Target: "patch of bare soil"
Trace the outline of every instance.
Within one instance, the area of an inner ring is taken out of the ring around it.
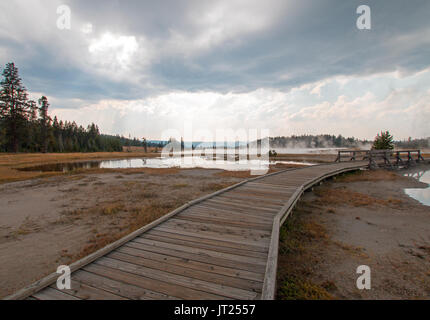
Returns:
[[[122,172],[90,172],[2,184],[0,190],[0,298],[8,295],[55,271],[59,265],[68,264],[97,250],[131,232],[153,221],[189,201],[239,182],[240,178],[218,176],[219,170],[193,169],[186,170],[172,169],[156,169],[152,170],[130,170]]]
[[[362,171],[354,174],[349,174],[315,188],[313,192],[307,192],[281,230],[278,269],[278,299],[430,299],[430,208],[407,196],[404,192],[404,188],[423,188],[428,186],[412,178],[402,177],[402,171]],[[371,270],[371,290],[357,290],[356,281],[360,275],[356,273],[359,265],[368,265]]]

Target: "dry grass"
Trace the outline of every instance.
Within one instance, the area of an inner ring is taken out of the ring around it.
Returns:
[[[18,154],[0,154],[0,183],[3,183],[37,178],[54,176],[64,174],[59,172],[28,172],[16,170],[16,168],[21,168],[46,164],[51,164],[67,162],[73,162],[91,160],[114,159],[128,158],[145,157],[157,157],[160,155],[156,153],[130,152],[101,152],[97,153],[52,153],[42,154],[38,153]]]
[[[128,206],[123,203],[116,203],[104,204],[98,207],[71,213],[79,219],[81,215],[106,216],[118,215],[117,220],[110,223],[114,226],[111,232],[98,233],[95,229],[94,234],[83,247],[79,253],[70,258],[70,262],[78,260],[114,242],[131,233],[156,220],[176,208],[184,204],[189,200],[176,201],[152,200],[141,207]]]
[[[346,254],[365,259],[369,256],[364,252],[363,248],[357,247],[333,240],[325,227],[317,222],[310,218],[314,213],[317,208],[313,202],[301,201],[296,207],[291,215],[280,229],[280,233],[277,282],[277,299],[286,300],[324,300],[333,299],[338,286],[330,279],[322,278],[318,275],[319,271],[319,264],[324,263],[325,249],[338,247]]]
[[[363,248],[362,247],[358,247],[346,244],[342,242],[336,241],[332,241],[332,243],[333,243],[349,254],[357,256],[363,258],[368,258],[368,255],[365,253]]]
[[[334,298],[328,291],[335,287],[334,283],[324,283],[318,284],[311,280],[309,276],[313,273],[313,269],[320,259],[319,255],[315,254],[314,250],[330,240],[325,228],[321,225],[313,221],[308,221],[304,218],[310,211],[306,203],[301,203],[294,211],[293,215],[289,217],[280,230],[280,239],[279,246],[277,299],[284,300],[325,300]],[[313,250],[308,249],[313,247]]]
[[[41,230],[41,228],[38,223],[29,217],[26,217],[19,227],[13,232],[8,236],[14,237],[31,234],[32,233],[37,232]]]
[[[190,185],[183,183],[179,184],[176,184],[171,186],[172,189],[180,189],[188,187]]]
[[[342,188],[319,187],[314,190],[314,194],[318,196],[318,199],[315,200],[315,204],[322,205],[350,205],[356,207],[378,205],[393,207],[403,204],[402,200],[390,198],[386,199],[382,199],[370,196],[366,194],[361,193]]]
[[[364,171],[359,171],[354,173],[350,173],[340,177],[338,179],[339,182],[353,182],[372,181],[370,182],[383,180],[386,181],[392,181],[396,180],[401,179],[401,177],[395,173],[391,171],[385,170],[374,170],[370,171],[366,170]]]
[[[230,186],[231,185],[233,184],[229,183],[223,183],[225,184],[219,183],[209,183],[204,185],[199,189],[203,192],[215,192],[219,190],[221,190]]]
[[[221,177],[227,177],[242,178],[244,179],[253,177],[250,172],[251,171],[223,171],[216,173],[216,176]]]

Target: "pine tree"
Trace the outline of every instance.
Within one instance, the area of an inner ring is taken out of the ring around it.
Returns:
[[[393,137],[388,131],[382,132],[381,130],[381,133],[376,136],[373,144],[372,149],[381,150],[390,150],[394,149]]]
[[[48,112],[49,105],[48,100],[45,96],[42,96],[39,100],[40,110],[39,108],[40,119],[39,119],[41,127],[41,139],[42,153],[46,153],[48,149],[49,139],[49,131],[51,124],[52,119],[49,117]]]
[[[28,121],[29,106],[27,102],[27,92],[18,73],[18,69],[13,62],[7,64],[3,72],[3,78],[0,83],[1,87],[0,94],[0,116],[5,129],[6,140],[9,142],[8,150],[14,152],[18,152],[20,143],[26,127],[26,121]]]

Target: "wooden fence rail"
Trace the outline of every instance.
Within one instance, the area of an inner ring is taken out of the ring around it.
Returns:
[[[356,161],[369,161],[369,167],[372,168],[383,166],[393,167],[396,166],[408,166],[414,163],[417,163],[424,160],[422,155],[421,150],[340,150],[336,159],[335,162]]]

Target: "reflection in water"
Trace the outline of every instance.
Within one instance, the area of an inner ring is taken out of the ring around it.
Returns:
[[[240,161],[233,159],[225,160],[219,159],[215,160],[209,157],[172,157],[168,158],[148,158],[111,160],[93,161],[79,162],[63,163],[43,165],[19,169],[23,171],[61,172],[65,173],[79,169],[104,168],[111,169],[136,168],[192,168],[219,169],[233,171],[247,171],[253,169],[266,169],[269,165],[282,164],[292,164],[313,165],[309,163],[289,161],[246,160]]]
[[[426,205],[430,206],[430,170],[421,170],[416,172],[405,174],[405,176],[411,177],[415,178],[421,182],[426,183],[428,184],[427,188],[419,188],[421,189],[415,188],[405,189],[405,193],[409,196],[417,200],[423,204]]]

